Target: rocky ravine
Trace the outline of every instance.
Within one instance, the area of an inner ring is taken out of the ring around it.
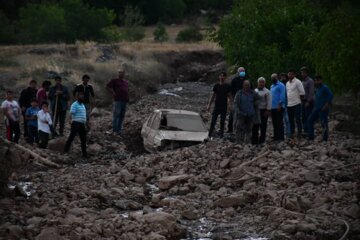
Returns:
[[[15,193],[8,197],[0,199],[0,235],[2,239],[255,239],[360,239],[359,202],[359,187],[360,139],[353,136],[332,131],[330,141],[326,143],[317,142],[310,144],[304,141],[294,144],[283,143],[279,144],[270,143],[263,147],[246,146],[219,139],[190,147],[156,154],[146,154],[142,148],[140,134],[141,125],[154,108],[180,108],[200,112],[207,123],[211,119],[205,108],[211,87],[201,83],[182,83],[164,86],[180,96],[152,95],[144,98],[129,107],[125,124],[125,135],[123,139],[111,137],[103,133],[111,127],[111,113],[106,110],[99,110],[93,120],[93,126],[89,138],[89,151],[91,155],[88,163],[79,162],[79,146],[77,142],[71,154],[65,155],[49,150],[42,152],[35,150],[63,167],[56,169],[30,164],[18,172],[18,181],[31,181],[36,191],[29,199]],[[52,149],[61,146],[63,139],[57,139]],[[337,121],[332,120],[330,125],[333,130]]]

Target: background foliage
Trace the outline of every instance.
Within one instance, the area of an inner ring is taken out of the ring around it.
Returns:
[[[262,75],[268,79],[272,72],[286,72],[291,68],[298,69],[302,66],[306,65],[312,70],[312,74],[321,74],[336,92],[340,92],[352,90],[359,91],[360,67],[360,14],[358,1],[350,0],[336,1],[286,0],[255,0],[251,1],[241,0],[235,0],[231,13],[222,20],[218,31],[214,38],[224,49],[228,61],[233,65],[246,67],[254,79]]]

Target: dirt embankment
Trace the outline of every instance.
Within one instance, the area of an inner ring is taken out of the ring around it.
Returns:
[[[212,88],[204,83],[195,82],[191,83],[167,84],[163,88],[175,92],[178,96],[156,94],[147,96],[128,107],[123,140],[104,134],[111,126],[111,113],[105,109],[100,109],[97,117],[92,118],[93,128],[89,136],[89,150],[90,158],[87,163],[79,163],[80,147],[76,141],[70,155],[63,155],[51,150],[37,151],[62,166],[59,170],[32,164],[19,175],[19,180],[31,181],[37,191],[28,199],[21,196],[11,196],[0,200],[0,236],[6,239],[106,239],[245,239],[263,237],[270,239],[321,240],[337,240],[344,236],[351,240],[360,237],[359,206],[359,162],[360,140],[352,135],[339,133],[334,130],[335,120],[330,121],[330,139],[328,143],[301,141],[295,144],[271,142],[271,126],[267,145],[260,147],[235,144],[229,141],[217,139],[191,147],[154,154],[147,154],[141,150],[140,127],[152,110],[158,108],[180,108],[200,112],[205,121],[209,124],[210,114],[204,109]]]

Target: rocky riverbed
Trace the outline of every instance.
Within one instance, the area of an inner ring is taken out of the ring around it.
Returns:
[[[0,239],[197,239],[298,239],[315,240],[360,239],[359,203],[360,157],[360,139],[350,134],[333,131],[338,121],[332,119],[330,123],[331,131],[329,143],[317,141],[310,143],[304,140],[294,143],[274,143],[268,137],[268,144],[263,146],[239,145],[225,139],[217,139],[185,148],[153,154],[149,154],[144,151],[140,134],[141,126],[151,111],[157,108],[171,108],[191,110],[201,114],[205,122],[209,125],[210,115],[205,109],[212,87],[203,83],[165,84],[159,94],[146,96],[134,104],[130,105],[126,116],[124,137],[120,138],[105,134],[111,127],[111,112],[107,109],[98,109],[92,119],[92,129],[89,135],[88,146],[90,157],[86,162],[81,159],[79,143],[75,142],[72,152],[66,155],[60,153],[64,139],[56,139],[50,145],[51,150],[30,149],[61,165],[61,168],[51,168],[32,163],[17,171],[17,177],[13,177],[12,182],[31,182],[33,191],[29,198],[18,192],[0,199]]]

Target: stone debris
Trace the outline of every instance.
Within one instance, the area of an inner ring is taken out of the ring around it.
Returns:
[[[270,142],[264,146],[239,145],[223,139],[217,139],[189,147],[149,154],[144,151],[140,135],[141,125],[155,108],[179,108],[199,112],[208,125],[211,116],[204,108],[211,92],[210,86],[200,83],[184,83],[162,87],[168,89],[182,86],[181,99],[162,95],[146,96],[134,104],[130,105],[124,123],[124,133],[121,138],[106,134],[111,128],[111,109],[101,109],[101,114],[92,118],[92,129],[88,139],[90,158],[84,163],[79,162],[81,154],[79,141],[75,140],[71,154],[60,154],[56,151],[32,148],[37,153],[61,165],[59,170],[28,163],[24,171],[18,171],[17,176],[27,175],[27,181],[32,182],[37,189],[30,198],[14,194],[0,200],[0,236],[5,239],[194,239],[250,239],[339,240],[347,230],[343,219],[349,226],[348,239],[360,239],[359,202],[360,159],[359,155],[360,141],[358,137],[330,130],[331,135],[328,143],[318,142],[311,143],[302,140],[294,144]],[[1,146],[0,151],[20,165],[27,156],[9,151],[6,146]]]

